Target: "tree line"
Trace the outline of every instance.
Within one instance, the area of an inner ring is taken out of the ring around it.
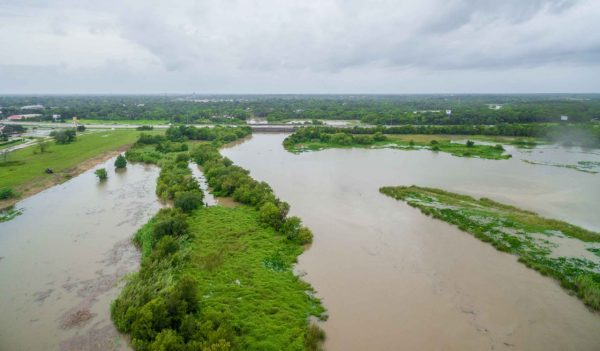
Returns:
[[[343,145],[348,145],[354,142],[368,144],[374,141],[385,140],[385,134],[394,135],[394,134],[403,135],[419,134],[432,135],[475,135],[498,136],[533,137],[545,139],[551,142],[559,142],[590,147],[600,146],[600,126],[589,124],[503,124],[499,125],[480,125],[420,126],[409,125],[403,126],[366,128],[362,127],[347,128],[325,127],[301,127],[285,139],[284,144],[287,147],[311,140],[330,141]]]
[[[173,123],[243,123],[251,117],[261,117],[273,122],[297,119],[356,120],[371,124],[392,125],[412,124],[423,125],[530,123],[557,122],[562,115],[568,115],[570,122],[587,122],[600,119],[600,94],[531,94],[527,95],[271,95],[198,96],[194,95],[134,96],[0,96],[0,119],[12,114],[31,113],[41,114],[40,120],[52,120],[52,116],[58,114],[65,121],[74,117],[107,120],[163,120]],[[20,110],[24,105],[42,104],[44,109]]]

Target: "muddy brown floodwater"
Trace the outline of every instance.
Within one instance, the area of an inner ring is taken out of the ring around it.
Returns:
[[[422,215],[418,210],[379,193],[378,188],[385,185],[412,185],[431,186],[475,196],[484,196],[570,222],[594,230],[600,230],[600,176],[562,168],[528,165],[521,159],[553,158],[552,153],[562,162],[576,158],[599,161],[599,153],[581,154],[572,150],[552,149],[521,151],[508,148],[514,156],[511,160],[498,161],[454,157],[447,154],[422,151],[335,149],[296,155],[286,152],[280,144],[286,135],[257,134],[244,143],[222,151],[237,164],[250,170],[253,177],[268,182],[279,197],[291,204],[292,214],[300,216],[315,233],[313,246],[300,257],[297,269],[307,274],[303,277],[315,287],[328,310],[330,319],[323,325],[328,335],[326,346],[329,351],[354,350],[600,350],[600,316],[586,308],[576,297],[571,296],[554,281],[518,263],[514,256],[503,253],[448,224]]]
[[[140,255],[130,241],[134,232],[159,210],[160,204],[155,195],[156,179],[159,171],[158,167],[128,164],[126,171],[114,173],[113,158],[63,184],[48,189],[18,203],[15,207],[24,209],[23,214],[8,222],[0,223],[0,334],[0,350],[129,350],[126,339],[115,330],[110,318],[110,303],[119,293],[124,275],[137,269]],[[107,182],[99,183],[92,171],[104,166],[109,174]]]

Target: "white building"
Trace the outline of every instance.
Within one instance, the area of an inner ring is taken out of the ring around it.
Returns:
[[[568,121],[569,119],[570,118],[566,115],[561,115],[560,120],[563,121]]]
[[[446,115],[451,116],[452,112],[453,111],[449,109],[447,110],[446,111]]]

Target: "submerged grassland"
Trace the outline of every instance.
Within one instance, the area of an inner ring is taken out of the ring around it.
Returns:
[[[173,208],[164,208],[136,233],[134,240],[142,252],[141,269],[131,277],[112,307],[112,316],[119,331],[130,334],[133,348],[139,350],[320,350],[325,335],[310,319],[322,317],[324,311],[312,288],[293,273],[293,265],[313,236],[297,217],[287,217],[288,205],[276,198],[268,185],[254,180],[242,169],[220,155],[217,148],[224,140],[218,138],[185,138],[212,142],[197,144],[190,153],[187,142],[171,131],[166,138],[145,136],[127,153],[130,160],[159,164],[161,168],[156,194],[163,199],[173,201]],[[202,193],[189,168],[190,155],[203,168],[210,185],[219,194],[234,197],[241,205],[233,208],[202,206]],[[250,130],[245,130],[236,137],[244,137]]]
[[[124,148],[134,143],[140,134],[140,132],[133,130],[100,131],[88,132],[77,136],[75,142],[60,144],[50,140],[42,153],[37,146],[31,146],[8,153],[0,162],[0,208],[4,208],[12,205],[20,198],[26,197],[56,184],[61,183],[90,168],[100,161],[112,156]],[[53,170],[51,174],[44,172],[48,169]]]
[[[403,150],[429,150],[435,152],[444,152],[459,157],[473,157],[496,160],[508,159],[512,156],[506,153],[504,148],[501,144],[491,145],[486,142],[482,144],[471,140],[460,142],[453,140],[447,136],[441,137],[434,135],[390,135],[379,132],[372,134],[352,134],[352,130],[313,128],[301,128],[284,140],[283,144],[287,151],[298,153],[304,151],[316,151],[331,148],[391,148]]]
[[[562,221],[544,218],[532,212],[499,203],[486,198],[476,199],[468,196],[431,188],[413,186],[381,187],[380,192],[396,199],[405,201],[411,206],[418,208],[425,214],[455,225],[483,241],[488,242],[501,251],[517,255],[519,261],[543,274],[557,279],[563,287],[576,293],[587,305],[596,310],[600,310],[600,238],[600,234]]]

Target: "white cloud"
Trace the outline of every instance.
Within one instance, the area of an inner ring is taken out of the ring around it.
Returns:
[[[435,92],[456,89],[463,91],[510,91],[527,86],[533,91],[599,91],[600,84],[588,80],[600,74],[600,2],[593,0],[433,0],[411,1],[308,0],[300,1],[263,0],[147,1],[83,1],[79,0],[29,1],[2,0],[0,7],[0,73],[9,74],[10,79],[0,79],[0,92],[45,91],[50,85],[61,91],[96,91],[133,92],[137,91],[274,92],[346,92]],[[497,87],[484,84],[494,77],[505,77]],[[112,85],[106,72],[119,72]],[[450,78],[464,77],[459,85],[450,83]],[[567,79],[563,72],[571,72],[572,76],[585,79]],[[28,78],[37,74],[47,80]],[[58,72],[64,75],[62,80],[55,78]],[[86,76],[85,80],[79,79],[76,74]]]

